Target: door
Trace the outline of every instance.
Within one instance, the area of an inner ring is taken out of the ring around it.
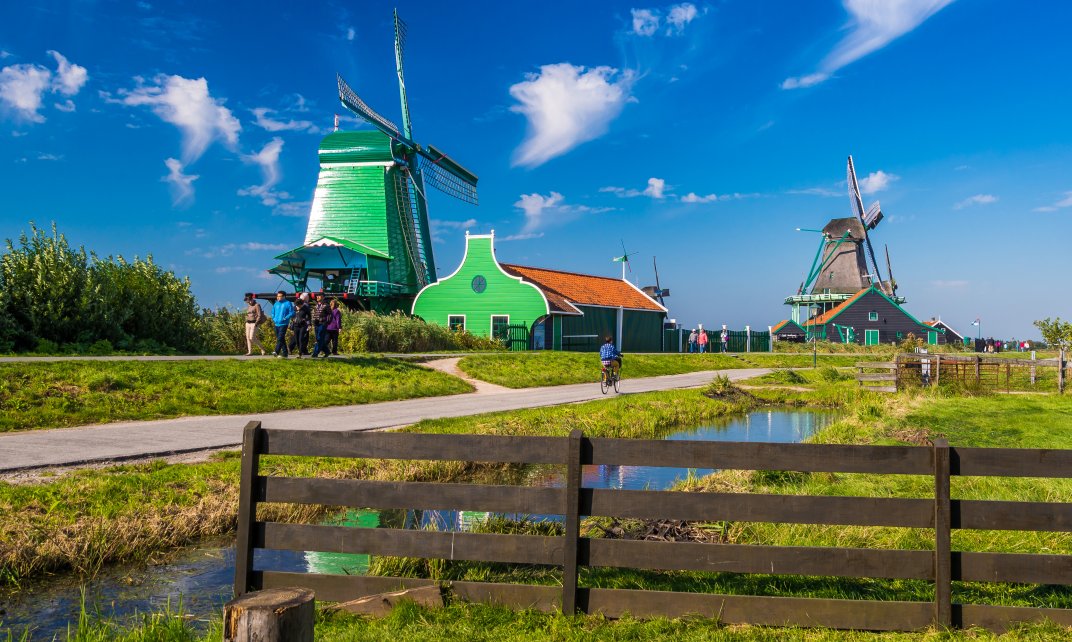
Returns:
[[[875,329],[866,329],[865,332],[865,345],[879,345],[879,330]]]
[[[937,331],[928,331],[928,339],[927,341],[929,345],[938,345],[938,335]]]

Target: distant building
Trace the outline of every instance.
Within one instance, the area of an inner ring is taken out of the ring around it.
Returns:
[[[465,330],[478,335],[509,339],[513,348],[595,351],[603,341],[603,336],[611,336],[623,352],[658,352],[662,351],[663,325],[668,310],[626,280],[557,270],[499,263],[494,252],[494,235],[466,235],[465,254],[461,264],[453,274],[423,288],[414,299],[412,313],[428,322]]]
[[[805,322],[802,326],[809,334],[809,338],[813,337],[837,343],[856,343],[866,345],[888,344],[903,341],[910,333],[932,345],[946,344],[948,340],[944,330],[921,323],[880,290],[876,284],[862,289],[840,304],[824,313]]]
[[[771,328],[772,335],[776,340],[794,342],[804,342],[807,338],[807,331],[799,324],[791,320],[783,320]]]
[[[944,331],[946,336],[946,343],[952,344],[964,342],[964,337],[950,326],[939,318],[926,321],[924,323],[934,329]]]

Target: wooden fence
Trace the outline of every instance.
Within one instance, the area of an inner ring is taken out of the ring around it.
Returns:
[[[235,583],[236,595],[260,588],[295,586],[313,589],[319,601],[341,601],[390,590],[436,584],[428,579],[295,573],[253,568],[253,551],[258,548],[349,553],[556,566],[563,568],[562,586],[455,581],[450,588],[458,599],[553,611],[599,613],[607,617],[703,615],[728,623],[810,626],[867,630],[918,630],[932,625],[1003,630],[1014,624],[1045,619],[1072,626],[1072,610],[952,603],[951,582],[1002,582],[1067,585],[1072,584],[1072,556],[952,551],[952,529],[1072,532],[1072,504],[951,499],[951,476],[1072,477],[1072,450],[951,448],[943,440],[927,446],[872,446],[644,440],[587,438],[577,429],[567,437],[529,437],[269,430],[252,421],[244,432]],[[908,475],[933,477],[934,498],[809,496],[588,489],[582,486],[583,464]],[[846,525],[934,529],[934,550],[907,550],[714,544],[588,538],[579,536],[581,516]],[[579,567],[925,580],[934,583],[934,602],[779,597],[579,587]],[[258,469],[262,455],[564,464],[567,484],[561,488],[261,476]],[[449,509],[564,516],[565,536],[510,535],[259,522],[256,509],[260,501],[384,509]]]
[[[1064,361],[1057,359],[1028,359],[993,357],[974,355],[920,354],[900,354],[896,358],[896,386],[900,388],[924,385],[938,385],[943,381],[947,382],[956,381],[964,385],[985,390],[1000,391],[1063,391],[1066,372],[1058,366]]]

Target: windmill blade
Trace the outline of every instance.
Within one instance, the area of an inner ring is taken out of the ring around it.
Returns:
[[[363,101],[348,85],[339,74],[337,78],[338,82],[339,96],[342,105],[355,114],[368,122],[385,134],[392,138],[400,141],[412,148],[417,146],[401,133],[396,125],[376,112]]]
[[[400,226],[403,236],[405,251],[414,269],[416,279],[420,287],[427,285],[429,281],[427,266],[427,260],[422,250],[423,240],[419,223],[420,209],[417,198],[424,199],[417,185],[406,171],[401,170],[394,174],[395,199]]]
[[[657,257],[653,256],[653,266],[655,275],[657,296],[660,305],[665,305],[663,290],[662,290],[659,278],[656,258]]]
[[[395,41],[394,45],[396,62],[396,69],[399,86],[403,126],[403,133],[408,138],[412,138],[412,130],[403,70],[404,62],[404,51],[407,29],[405,22],[400,19],[396,8],[394,15]]]
[[[891,295],[896,295],[897,287],[896,283],[892,274],[892,268],[888,249],[888,245],[885,245],[885,252],[887,267],[887,273],[888,277],[889,287],[891,291]]]
[[[879,201],[875,201],[868,209],[863,218],[864,225],[869,229],[874,229],[882,219],[883,215]]]
[[[429,146],[427,150],[422,148],[417,149],[419,157],[419,169],[424,180],[433,187],[460,200],[474,205],[478,204],[478,198],[476,186],[478,177],[457,163],[433,146]]]
[[[867,230],[869,229],[865,219],[866,213],[864,209],[852,158],[850,154],[847,163],[847,177],[848,187],[851,205],[855,215],[862,225],[864,234],[864,240],[866,244],[874,277],[871,280],[872,284],[879,283],[881,287],[882,278]]]

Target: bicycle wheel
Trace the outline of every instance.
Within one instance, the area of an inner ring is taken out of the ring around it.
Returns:
[[[607,370],[601,370],[600,382],[601,394],[607,394],[608,391],[611,385],[609,379],[610,375]]]
[[[620,374],[614,374],[613,377],[613,387],[615,392],[618,393],[620,392]]]

